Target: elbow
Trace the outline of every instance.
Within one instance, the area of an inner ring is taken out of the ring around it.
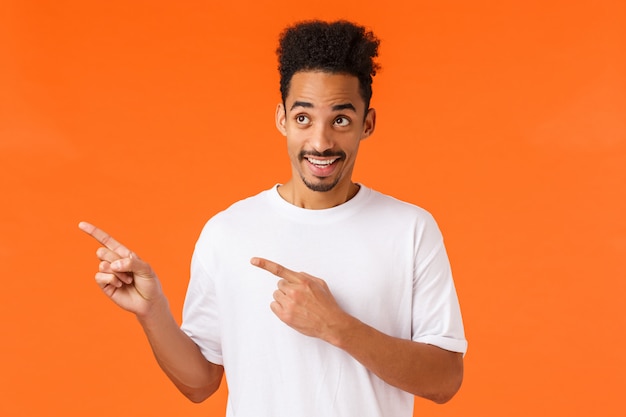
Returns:
[[[452,376],[447,379],[446,384],[436,393],[427,398],[438,404],[444,404],[448,402],[456,395],[460,388],[462,384],[463,378],[463,372],[462,368]]]
[[[212,394],[216,392],[219,385],[214,388],[190,389],[189,388],[185,389],[180,389],[181,392],[187,399],[196,404],[201,403],[211,396]]]
[[[187,399],[196,404],[201,403],[207,399],[217,391],[219,387],[221,382],[221,377],[213,383],[209,385],[202,387],[198,387],[178,386],[179,391],[184,395]]]
[[[444,404],[450,401],[455,395],[458,390],[457,391],[443,392],[433,395],[429,398],[427,399],[429,399],[437,404]]]
[[[188,398],[187,399],[193,403],[198,404],[199,404],[211,396],[211,394],[209,393],[204,392],[200,391],[192,391],[194,392],[188,391],[190,392],[183,392],[183,395]]]
[[[444,404],[450,401],[456,394],[460,388],[460,383],[455,387],[443,389],[437,392],[430,393],[429,395],[424,395],[424,399],[425,398],[437,404]]]

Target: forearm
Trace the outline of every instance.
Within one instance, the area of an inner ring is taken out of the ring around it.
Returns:
[[[161,368],[183,394],[193,402],[200,402],[212,395],[219,387],[223,373],[223,367],[207,361],[196,344],[182,331],[170,312],[167,300],[163,297],[144,317],[137,317],[150,343],[156,359]]]
[[[444,403],[453,397],[460,387],[463,377],[463,358],[461,353],[447,351],[435,346],[389,336],[363,323],[352,317],[348,316],[345,320],[342,328],[329,342],[344,350],[384,381],[403,390],[438,403]]]

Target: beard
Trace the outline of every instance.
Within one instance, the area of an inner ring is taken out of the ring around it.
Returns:
[[[306,187],[313,191],[320,192],[327,192],[333,189],[338,183],[340,179],[340,177],[335,178],[335,180],[329,183],[312,183],[308,181],[303,177],[305,176],[301,176],[301,178]]]

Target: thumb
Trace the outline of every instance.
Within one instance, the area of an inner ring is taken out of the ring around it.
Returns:
[[[149,265],[145,262],[141,260],[138,256],[131,252],[129,257],[119,259],[111,263],[111,269],[116,272],[120,272],[131,273],[138,276],[142,276],[146,277],[152,275],[152,271]]]

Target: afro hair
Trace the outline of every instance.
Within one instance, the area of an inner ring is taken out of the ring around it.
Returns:
[[[281,97],[284,103],[288,94],[292,76],[299,71],[322,71],[332,73],[353,75],[359,79],[360,93],[368,109],[372,93],[372,85],[373,77],[380,66],[373,60],[378,56],[379,41],[372,32],[367,30],[363,27],[347,21],[326,22],[316,20],[301,22],[286,28],[280,36],[277,52],[279,62],[280,84]]]

